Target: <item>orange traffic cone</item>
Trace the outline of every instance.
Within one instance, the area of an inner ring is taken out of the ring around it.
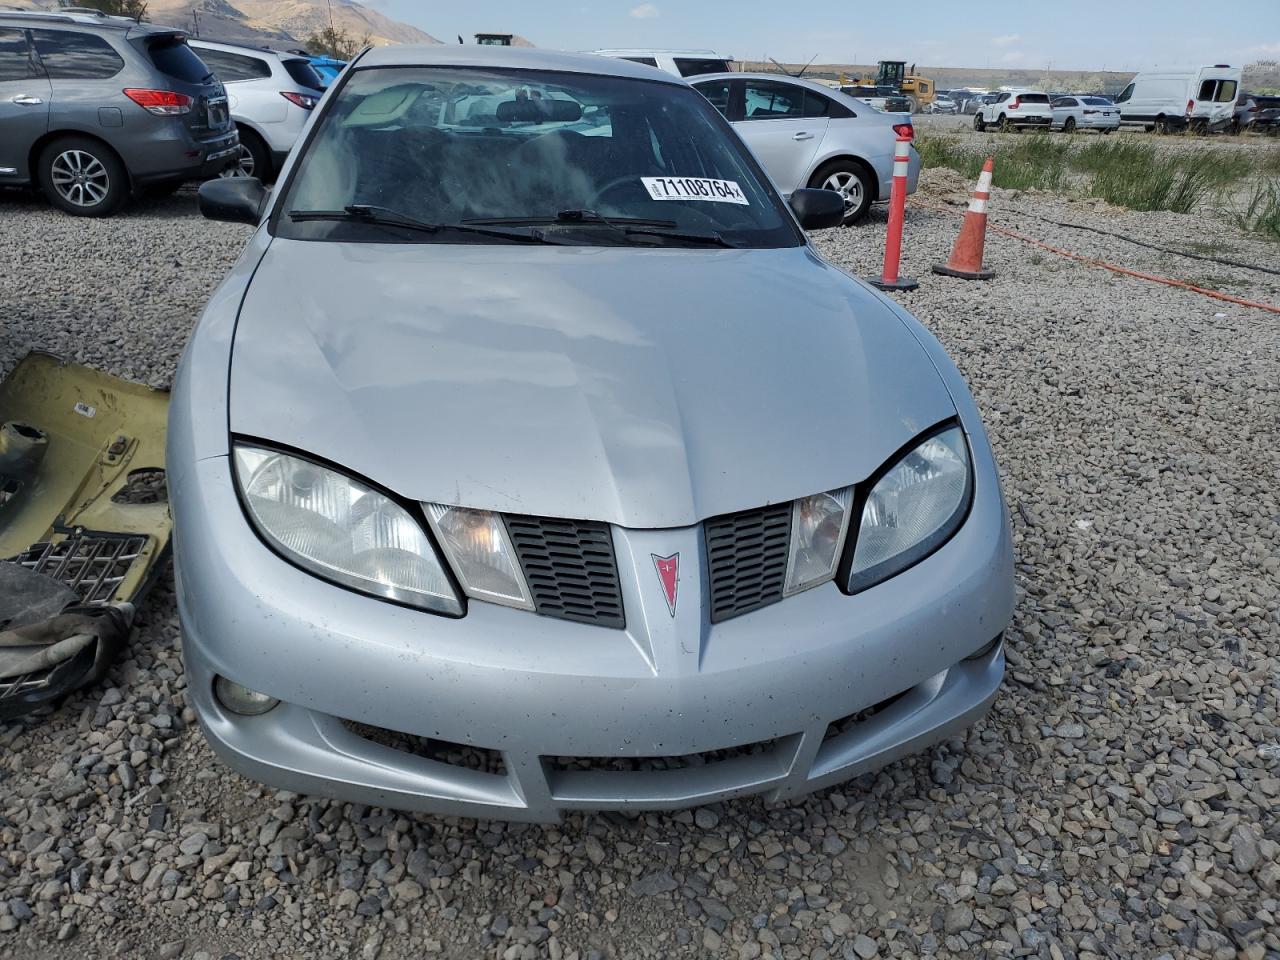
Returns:
[[[987,205],[989,200],[993,169],[993,157],[988,157],[985,162],[974,193],[965,216],[961,230],[949,259],[945,265],[935,264],[932,271],[937,274],[967,279],[988,279],[994,276],[994,271],[984,269],[982,264],[987,218]]]

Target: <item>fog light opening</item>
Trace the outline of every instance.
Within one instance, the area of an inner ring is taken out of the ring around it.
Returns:
[[[227,710],[242,716],[259,716],[272,710],[280,701],[270,696],[253,690],[243,685],[222,676],[217,676],[214,686],[216,698]]]

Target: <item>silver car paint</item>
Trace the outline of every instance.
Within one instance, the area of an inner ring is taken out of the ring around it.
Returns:
[[[635,527],[669,527],[840,487],[867,476],[915,434],[955,414],[951,400],[906,329],[861,285],[805,248],[736,251],[545,246],[513,254],[508,246],[320,243],[275,239],[242,306],[231,369],[230,431],[309,451],[371,478],[410,499],[537,515],[599,520]]]
[[[877,179],[877,200],[886,201],[890,196],[896,136],[892,128],[896,124],[912,122],[909,114],[885,113],[859,99],[817,82],[765,73],[728,73],[691,77],[689,82],[695,86],[710,80],[757,79],[803,87],[849,106],[857,116],[851,118],[796,120],[742,120],[731,124],[748,147],[752,148],[782,194],[787,197],[795,190],[809,186],[814,176],[823,165],[836,158],[853,157],[864,160],[874,171]],[[779,164],[753,144],[753,129],[764,125],[787,125],[786,144],[795,154]],[[908,193],[916,192],[921,166],[919,154],[913,145],[909,150]],[[793,140],[794,135],[809,129],[814,133],[813,140]]]
[[[571,808],[672,808],[760,792],[782,799],[855,776],[959,732],[987,711],[1004,673],[1003,650],[985,649],[1009,621],[1013,602],[1011,537],[992,452],[967,387],[938,342],[902,308],[821,262],[811,249],[735,251],[496,247],[308,245],[295,253],[263,225],[210,301],[184,355],[173,390],[168,459],[188,694],[212,746],[231,766],[267,782],[311,793],[422,811],[552,821]],[[625,631],[575,624],[474,601],[463,619],[443,618],[339,589],[288,564],[261,543],[244,518],[231,475],[228,430],[255,423],[279,441],[320,454],[327,423],[337,461],[409,496],[432,492],[453,472],[455,501],[513,509],[491,486],[546,505],[594,505],[611,520],[628,616]],[[701,518],[748,495],[770,502],[866,478],[919,424],[958,415],[973,452],[975,495],[969,516],[953,539],[918,565],[852,598],[829,584],[714,626],[707,620]],[[403,754],[353,735],[338,717],[502,751],[506,774],[485,773]],[[669,773],[579,774],[550,768],[545,757],[678,755],[773,740],[756,756]],[[260,718],[231,716],[211,694],[215,673],[281,698],[283,704]],[[654,577],[649,554],[686,556],[678,615],[671,616]],[[539,434],[553,446],[545,455],[523,444],[514,425],[567,410],[574,428]],[[438,341],[445,357],[475,352],[442,416],[428,407],[449,397],[435,380],[450,367],[432,348]],[[827,738],[827,724],[901,692],[899,700],[839,736]],[[779,409],[813,418],[807,445],[791,444],[777,424]],[[637,456],[651,447],[682,468],[663,482]],[[298,354],[274,351],[274,370],[260,356],[271,335],[290,338]],[[566,458],[588,471],[580,478],[553,477],[552,458]],[[493,456],[502,441],[521,444],[523,462]],[[713,365],[713,377],[676,354],[679,349]],[[306,284],[288,269],[307,252]],[[427,461],[445,443],[451,463]],[[286,380],[289,392],[269,388],[268,378]],[[432,257],[449,266],[428,277]],[[377,432],[367,443],[349,427]]]

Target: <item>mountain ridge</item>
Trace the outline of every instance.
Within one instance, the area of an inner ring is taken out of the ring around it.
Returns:
[[[287,43],[302,45],[307,37],[329,26],[346,31],[358,40],[367,36],[373,44],[404,43],[436,44],[440,41],[416,27],[396,20],[355,0],[332,0],[331,13],[327,0],[148,0],[147,20],[157,25],[176,27],[205,39],[272,45]],[[6,0],[8,4],[30,9],[57,10],[57,0]]]

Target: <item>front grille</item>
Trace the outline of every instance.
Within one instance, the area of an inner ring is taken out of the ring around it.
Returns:
[[[706,520],[705,531],[710,582],[711,622],[719,622],[759,609],[782,599],[788,554],[792,504],[786,503]]]
[[[600,522],[516,516],[506,516],[506,525],[538,613],[547,616],[620,629],[625,626],[621,589],[609,526]]]
[[[36,543],[11,561],[61,582],[73,590],[82,604],[104,604],[112,600],[116,590],[147,545],[146,536],[127,536],[85,533],[68,536],[61,541]]]

